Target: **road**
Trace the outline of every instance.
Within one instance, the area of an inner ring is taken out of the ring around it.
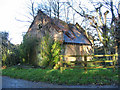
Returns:
[[[20,79],[16,79],[5,76],[2,76],[2,88],[118,88],[118,86],[110,85],[98,86],[100,85],[85,85],[87,86],[83,85],[85,86],[81,85],[71,86],[66,85],[62,85],[52,84],[41,82],[33,82],[25,80]]]

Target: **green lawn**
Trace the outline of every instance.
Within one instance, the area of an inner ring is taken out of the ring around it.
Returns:
[[[6,69],[3,69],[2,71],[2,75],[5,76],[9,76],[13,78],[17,78],[33,81],[37,81],[35,82],[41,81],[51,83],[63,84],[70,85],[86,85],[90,84],[105,85],[118,84],[118,73],[117,69],[114,73],[112,69],[105,69],[107,68],[101,69],[92,69],[87,71],[87,73],[85,73],[83,69],[70,69],[64,70],[61,74],[60,70],[41,69],[40,68],[24,69],[14,67],[10,67]]]

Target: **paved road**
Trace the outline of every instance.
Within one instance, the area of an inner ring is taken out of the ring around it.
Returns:
[[[2,77],[2,88],[118,88],[118,86],[108,86],[110,85],[100,86],[93,85],[83,86],[72,86],[62,85],[50,84],[42,82],[33,82],[25,80],[19,79],[14,79],[9,77],[3,76]]]

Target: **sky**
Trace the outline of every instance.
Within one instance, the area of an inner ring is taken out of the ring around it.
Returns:
[[[28,23],[17,21],[20,20],[27,21],[28,17],[27,19],[24,15],[27,15],[28,11],[27,4],[30,0],[0,0],[0,13],[1,11],[0,18],[0,31],[5,31],[9,33],[9,39],[11,43],[16,44],[20,44],[22,42],[23,38],[23,33],[27,32],[27,31],[29,27],[30,23]],[[34,1],[38,2],[38,1],[40,2],[41,0],[34,0]]]
[[[27,26],[24,25],[26,25],[25,22],[21,22],[15,19],[24,20],[26,20],[26,17],[24,17],[24,13],[25,14],[27,10],[26,3],[30,0],[0,0],[0,13],[1,11],[0,18],[0,31],[4,31],[9,32],[9,40],[14,44],[20,44],[23,38],[22,37],[22,33],[26,32],[28,29],[28,27],[30,23],[27,23]]]
[[[20,44],[23,38],[23,33],[27,32],[28,29],[30,24],[32,23],[19,22],[21,21],[15,20],[17,19],[25,21],[27,21],[28,17],[27,19],[24,15],[27,15],[28,11],[27,4],[30,0],[0,0],[0,13],[1,11],[0,18],[0,31],[5,31],[9,33],[9,39],[11,43],[16,44]],[[41,0],[32,0],[35,2],[39,2],[43,0]],[[83,3],[87,4],[84,2],[83,2]]]

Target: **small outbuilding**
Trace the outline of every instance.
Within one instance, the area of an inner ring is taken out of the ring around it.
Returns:
[[[85,30],[77,23],[74,25],[75,24],[70,24],[69,22],[69,24],[59,19],[55,18],[51,18],[44,13],[40,10],[39,10],[37,14],[29,28],[27,32],[27,35],[30,36],[38,36],[36,37],[41,38],[47,34],[45,33],[49,33],[49,35],[51,35],[54,39],[55,40],[59,40],[65,47],[62,53],[64,55],[89,55],[93,54],[94,51],[92,46],[93,44],[93,42],[90,36],[86,34]],[[81,57],[66,57],[65,60],[69,61],[82,60],[84,59]],[[90,61],[90,58],[89,59]]]

